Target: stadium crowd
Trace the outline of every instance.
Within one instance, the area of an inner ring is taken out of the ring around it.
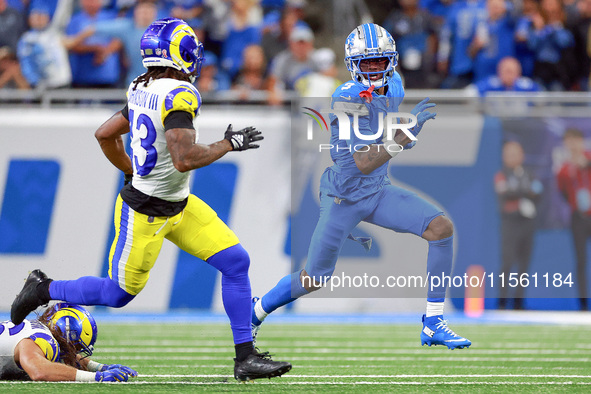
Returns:
[[[134,49],[145,28],[156,18],[171,16],[188,20],[207,50],[203,73],[197,87],[203,92],[237,89],[245,99],[250,90],[269,90],[271,102],[280,102],[283,90],[296,90],[308,95],[311,81],[315,83],[322,76],[320,85],[331,91],[337,82],[334,67],[335,56],[329,48],[315,48],[315,34],[326,34],[322,16],[312,13],[308,3],[333,3],[326,0],[0,0],[0,87],[15,87],[19,89],[73,87],[126,87],[133,77],[143,72],[140,53]],[[398,67],[407,88],[463,88],[472,84],[482,93],[491,90],[589,90],[590,52],[591,0],[409,0],[387,1],[366,1],[373,14],[375,22],[383,25],[395,38],[400,57]],[[498,66],[503,58],[513,58],[512,75],[507,82]],[[309,80],[296,82],[304,76]]]

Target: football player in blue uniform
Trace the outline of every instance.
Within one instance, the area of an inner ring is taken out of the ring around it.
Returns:
[[[453,225],[441,210],[412,192],[390,184],[387,172],[389,161],[403,149],[411,149],[415,143],[404,133],[397,134],[392,141],[381,136],[368,140],[360,138],[351,130],[350,139],[339,139],[339,120],[331,113],[331,154],[334,165],[325,170],[320,182],[320,216],[309,246],[306,268],[280,279],[279,283],[260,299],[253,298],[252,330],[254,339],[262,322],[268,314],[304,295],[319,289],[333,273],[338,256],[344,241],[359,222],[364,221],[399,232],[412,233],[428,241],[427,272],[450,276],[453,257]],[[392,36],[383,28],[374,24],[365,24],[356,28],[347,38],[345,46],[345,62],[353,80],[342,84],[332,96],[332,108],[347,113],[352,125],[354,116],[358,118],[359,130],[366,138],[377,133],[379,123],[378,119],[386,113],[395,113],[404,96],[404,91],[399,74],[395,70],[398,56]],[[472,342],[452,332],[443,317],[445,286],[438,286],[428,290],[427,308],[420,337],[422,345],[444,345],[451,349],[469,347]],[[418,122],[408,130],[416,137],[427,120],[435,118],[436,114],[426,109],[436,106],[426,98],[411,111]]]
[[[126,174],[126,183],[116,200],[115,215],[116,234],[110,251],[108,278],[87,276],[74,280],[52,280],[39,270],[33,270],[11,308],[11,320],[17,325],[34,309],[52,299],[87,305],[103,305],[122,308],[133,299],[146,285],[165,238],[183,250],[205,261],[220,271],[222,276],[222,298],[233,334],[236,353],[234,375],[239,381],[279,376],[291,370],[291,363],[273,361],[253,348],[250,321],[251,291],[248,271],[251,259],[234,233],[208,205],[190,192],[189,182],[191,170],[209,165],[229,152],[258,148],[256,142],[263,139],[261,133],[252,127],[234,131],[229,125],[222,140],[207,145],[198,143],[199,135],[193,122],[200,112],[202,102],[200,94],[192,83],[199,74],[203,58],[203,47],[190,27],[181,19],[168,18],[152,22],[142,37],[140,45],[144,66],[149,70],[131,82],[127,92],[128,100],[125,107],[100,126],[95,135],[105,155],[115,166]],[[125,152],[121,135],[130,133],[132,158]]]
[[[43,314],[34,320],[25,320],[17,326],[8,321],[0,323],[0,380],[12,380],[29,379],[37,381],[67,381],[110,382],[127,381],[129,377],[137,377],[137,372],[130,368],[119,364],[102,364],[88,358],[93,352],[98,330],[93,316],[84,308],[76,304],[58,303],[45,310]]]

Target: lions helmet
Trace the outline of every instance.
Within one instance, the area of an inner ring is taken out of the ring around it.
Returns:
[[[387,84],[394,73],[395,66],[397,66],[398,54],[394,40],[390,33],[380,26],[372,23],[368,23],[359,26],[352,31],[347,38],[345,46],[345,63],[352,76],[354,82],[363,87],[369,87],[373,84],[375,88],[379,88]],[[379,70],[368,70],[365,63],[373,58],[375,63],[381,59],[384,61]],[[362,65],[365,70],[362,70]]]
[[[143,62],[144,67],[157,66],[171,67],[180,71],[190,76],[192,81],[199,76],[203,57],[203,45],[199,41],[191,27],[187,23],[180,19],[172,18],[165,18],[153,22],[146,30],[141,39],[140,45]]]
[[[67,341],[73,344],[79,353],[89,357],[93,351],[95,342],[97,338],[98,332],[97,326],[95,320],[89,312],[84,308],[76,304],[66,303],[58,303],[53,306],[53,313],[49,322],[50,327],[59,329]]]

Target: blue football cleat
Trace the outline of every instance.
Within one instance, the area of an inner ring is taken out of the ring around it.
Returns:
[[[420,337],[422,346],[426,344],[429,346],[434,345],[444,345],[452,350],[458,348],[467,348],[472,344],[471,341],[458,335],[447,326],[447,321],[443,319],[442,315],[427,317],[424,314],[422,318],[423,324],[423,328]]]

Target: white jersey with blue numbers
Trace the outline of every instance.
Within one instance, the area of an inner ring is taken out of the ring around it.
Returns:
[[[172,111],[184,111],[190,113],[193,119],[198,115],[201,105],[201,96],[195,87],[190,83],[174,79],[164,78],[150,81],[145,87],[141,82],[134,91],[132,82],[127,92],[128,102],[132,159],[134,173],[132,184],[134,188],[149,196],[155,197],[168,201],[175,202],[184,200],[190,194],[189,180],[190,172],[181,173],[174,167],[165,137],[164,120]]]
[[[381,143],[382,139],[381,135],[369,140],[358,138],[353,129],[353,119],[356,115],[359,120],[359,133],[365,135],[375,135],[379,128],[379,119],[384,117],[388,113],[398,112],[398,108],[404,97],[404,90],[399,73],[395,72],[386,86],[384,94],[380,95],[374,90],[372,94],[372,102],[368,103],[360,97],[360,93],[367,89],[351,81],[347,82],[338,87],[332,97],[332,113],[338,111],[346,113],[350,120],[350,139],[340,139],[339,121],[336,115],[330,114],[331,128],[331,155],[334,165],[326,171],[321,184],[322,190],[329,195],[352,201],[356,201],[380,190],[386,184],[390,184],[387,175],[388,162],[365,176],[358,168],[352,155],[357,151],[362,151],[368,145]]]
[[[39,346],[49,361],[55,362],[59,360],[59,348],[57,342],[47,327],[36,320],[33,321],[25,320],[22,323],[16,326],[10,321],[0,322],[0,379],[15,378],[24,376],[24,371],[16,363],[14,359],[14,351],[19,342],[25,339],[30,338]]]

